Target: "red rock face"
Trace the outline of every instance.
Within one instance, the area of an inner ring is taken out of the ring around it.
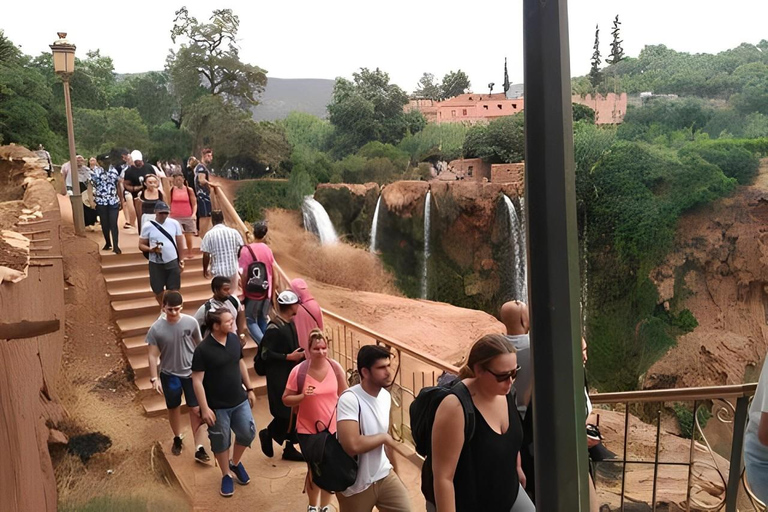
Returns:
[[[675,276],[682,276],[686,288],[692,293],[683,303],[694,315],[700,324],[696,329],[678,340],[678,345],[649,370],[645,383],[648,388],[672,377],[677,387],[731,384],[755,381],[768,347],[768,229],[768,160],[762,160],[759,177],[753,185],[739,188],[731,198],[722,199],[702,210],[684,216],[680,221],[675,251],[670,254],[664,264],[652,272],[651,277],[658,287],[662,301],[669,301],[675,293]]]

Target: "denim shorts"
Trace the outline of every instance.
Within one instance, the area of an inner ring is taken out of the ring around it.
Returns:
[[[231,432],[235,433],[235,442],[237,445],[249,447],[256,436],[256,427],[248,399],[237,406],[229,409],[215,409],[216,423],[212,426],[208,428],[208,434],[211,445],[211,449],[214,454],[221,453],[228,450],[231,444]]]
[[[182,391],[188,407],[198,407],[198,403],[195,395],[191,377],[184,378],[161,372],[160,377],[164,396],[167,408],[172,409],[179,407],[181,405]]]
[[[747,432],[745,439],[744,456],[746,473],[747,479],[752,490],[759,499],[764,502],[768,502],[768,447],[761,444],[756,435],[751,432]]]

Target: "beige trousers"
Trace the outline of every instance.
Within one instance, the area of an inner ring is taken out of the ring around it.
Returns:
[[[411,506],[408,492],[400,479],[392,470],[388,476],[374,483],[364,491],[349,497],[345,497],[340,493],[336,494],[339,504],[339,512],[371,512],[375,505],[380,512],[411,512]]]

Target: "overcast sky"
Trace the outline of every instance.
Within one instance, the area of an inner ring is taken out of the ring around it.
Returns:
[[[26,53],[34,55],[47,50],[59,30],[68,32],[80,55],[93,48],[113,58],[116,72],[129,73],[162,69],[171,43],[169,33],[176,9],[185,3],[194,17],[207,20],[213,8],[232,8],[242,21],[239,34],[242,60],[265,68],[270,76],[285,78],[322,78],[349,77],[359,67],[379,67],[389,73],[392,80],[410,93],[426,70],[440,78],[450,70],[461,69],[468,73],[474,91],[485,91],[489,82],[495,82],[498,92],[503,81],[503,60],[507,56],[511,82],[523,82],[522,1],[473,2],[450,0],[395,0],[372,2],[341,0],[246,1],[158,0],[133,0],[129,2],[89,3],[87,8],[76,7],[80,2],[43,1],[5,2],[0,29]],[[596,22],[601,27],[601,52],[608,56],[611,24],[616,13],[621,17],[625,54],[635,57],[646,44],[664,44],[679,51],[716,53],[744,42],[755,44],[768,37],[768,0],[733,0],[725,3],[708,0],[569,0],[571,70],[574,77],[588,72]]]

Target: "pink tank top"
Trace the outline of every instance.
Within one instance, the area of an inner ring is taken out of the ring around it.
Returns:
[[[171,193],[171,217],[178,218],[192,217],[192,206],[190,202],[190,197],[186,188],[179,189],[173,186]]]

